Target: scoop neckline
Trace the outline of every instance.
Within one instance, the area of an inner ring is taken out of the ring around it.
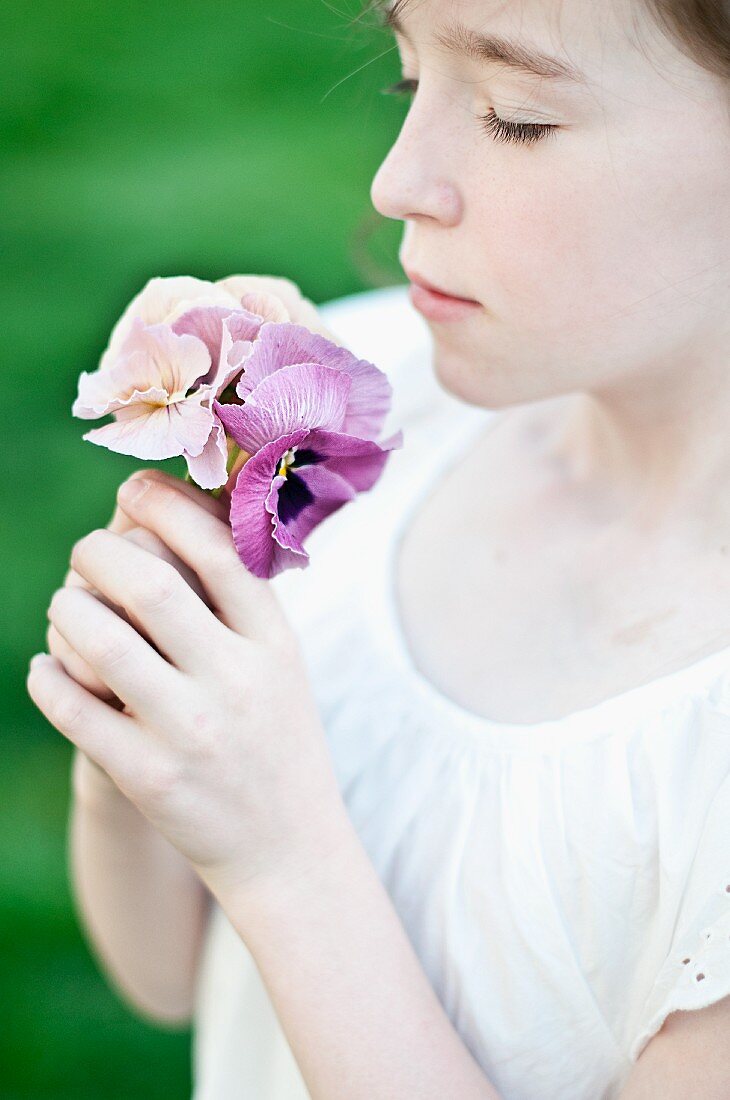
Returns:
[[[462,706],[439,689],[415,664],[402,627],[396,593],[396,566],[406,529],[431,489],[449,476],[468,452],[477,435],[500,410],[468,405],[445,394],[443,414],[430,423],[411,427],[411,431],[426,431],[431,436],[425,458],[392,487],[395,496],[373,551],[371,584],[363,587],[367,615],[371,617],[374,636],[415,698],[427,709],[436,726],[442,719],[452,733],[507,752],[535,748],[550,751],[572,743],[589,741],[626,727],[626,723],[613,723],[618,717],[633,718],[681,700],[692,686],[705,686],[723,672],[730,671],[730,644],[689,664],[559,717],[531,723],[507,722],[485,716]],[[408,447],[408,433],[404,429],[404,448]]]

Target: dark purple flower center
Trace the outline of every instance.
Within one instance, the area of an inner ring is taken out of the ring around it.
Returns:
[[[286,456],[282,456],[279,472],[284,474],[285,480],[279,489],[278,500],[278,513],[280,521],[285,524],[293,520],[298,516],[302,509],[313,502],[314,495],[304,481],[296,474],[296,469],[303,466],[310,465],[323,460],[323,456],[309,448],[293,449],[293,457],[290,462],[285,460]]]

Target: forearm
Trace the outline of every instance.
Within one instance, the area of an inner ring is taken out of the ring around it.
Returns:
[[[208,893],[183,856],[155,830],[140,811],[89,761],[77,755],[74,762],[73,783],[74,794],[69,825],[70,873],[80,917],[110,979],[137,1008],[169,1023],[184,1022],[191,1016],[196,966],[207,913]]]
[[[334,858],[323,859],[316,872],[298,880],[219,901],[253,956],[313,1100],[427,1100],[458,1096],[461,1100],[499,1100],[499,1096],[454,1029],[429,982],[388,895],[348,818]]]

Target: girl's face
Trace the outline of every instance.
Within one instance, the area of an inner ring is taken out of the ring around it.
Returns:
[[[403,13],[403,34],[395,32],[404,76],[418,82],[402,131],[372,181],[371,200],[381,215],[405,221],[400,262],[433,284],[483,306],[461,321],[428,322],[434,341],[434,365],[444,387],[471,403],[497,408],[572,391],[656,393],[657,383],[674,385],[695,368],[721,361],[728,370],[730,285],[730,83],[702,69],[661,34],[638,0],[415,0]],[[581,71],[580,80],[532,74],[501,60],[454,52],[436,39],[459,24],[471,35],[493,35]],[[504,140],[505,131],[477,118],[494,115],[509,122],[553,127],[534,140]]]

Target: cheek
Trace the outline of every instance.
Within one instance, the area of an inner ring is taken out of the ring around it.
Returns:
[[[495,281],[495,313],[531,332],[547,333],[592,323],[604,312],[619,309],[631,297],[645,292],[640,259],[642,231],[627,216],[625,205],[605,178],[542,172],[539,179],[506,189],[503,197],[480,215],[488,220],[489,231],[483,239],[489,277]]]
[[[549,155],[534,149],[535,165],[530,165],[528,150],[514,154],[509,185],[491,188],[474,213],[479,230],[474,235],[481,253],[480,268],[484,273],[484,300],[499,318],[519,326],[524,333],[569,335],[615,326],[618,317],[643,324],[666,315],[687,297],[688,277],[717,261],[727,252],[727,230],[718,234],[718,212],[727,208],[728,175],[717,162],[710,168],[701,150],[679,150],[676,137],[662,141],[623,143],[613,138],[610,149],[599,141],[591,157],[571,157],[567,138],[560,155],[557,138],[548,164],[537,159]]]

